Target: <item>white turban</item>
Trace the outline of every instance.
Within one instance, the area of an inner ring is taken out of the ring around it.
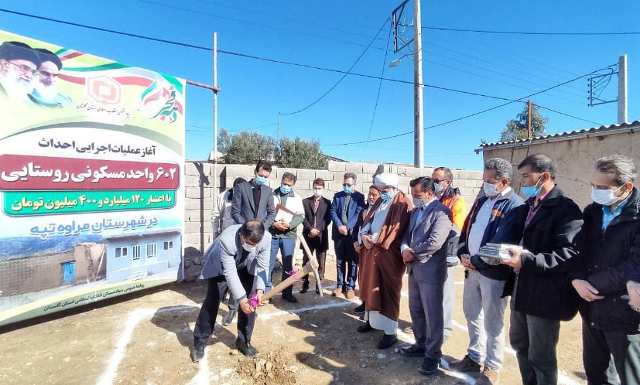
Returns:
[[[392,187],[397,189],[399,185],[399,179],[398,175],[390,173],[382,173],[374,176],[374,184],[377,188],[381,189],[387,187]]]

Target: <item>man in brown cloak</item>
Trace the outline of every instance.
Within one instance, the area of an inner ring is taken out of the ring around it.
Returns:
[[[360,277],[360,288],[361,296],[365,305],[365,324],[358,328],[358,332],[364,333],[375,329],[384,331],[384,335],[378,345],[379,350],[389,348],[397,342],[396,332],[397,332],[402,283],[405,268],[400,251],[400,246],[403,234],[408,224],[410,216],[410,204],[405,194],[398,190],[399,179],[397,175],[388,173],[381,173],[374,178],[374,184],[382,191],[381,197],[371,209],[364,220],[358,235],[358,241],[362,246],[363,262]]]

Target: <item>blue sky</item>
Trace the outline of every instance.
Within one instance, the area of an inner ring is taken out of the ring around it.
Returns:
[[[31,0],[2,0],[4,8],[167,39],[209,46],[213,30],[218,32],[220,49],[346,70],[354,62],[399,1],[342,1],[334,0],[280,1],[116,0],[112,1],[70,0],[63,2]],[[634,71],[640,52],[640,36],[529,36],[493,35],[438,31],[423,31],[424,83],[511,98],[517,98],[617,62],[618,55],[629,54],[629,120],[640,120],[640,71]],[[304,113],[280,118],[279,135],[317,139],[326,153],[349,160],[400,162],[413,162],[412,135],[368,144],[341,146],[337,144],[391,135],[413,129],[413,86],[383,81],[375,123],[369,131],[379,81],[348,76],[330,95]],[[332,86],[341,75],[236,57],[221,54],[219,68],[220,87],[219,106],[220,127],[233,131],[250,130],[273,136],[278,135],[277,115],[305,107]],[[541,31],[636,31],[640,2],[626,0],[611,8],[593,0],[574,2],[510,0],[487,2],[462,0],[454,1],[422,1],[423,25],[485,29]],[[211,57],[205,52],[0,13],[0,28],[123,62],[205,82],[211,82]],[[505,123],[519,112],[523,105],[513,104],[482,115],[425,131],[425,163],[464,168],[481,168],[481,158],[472,151],[482,139],[497,140]],[[616,104],[588,108],[586,101],[587,83],[584,79],[533,98],[536,103],[606,125],[616,122]],[[211,93],[190,86],[187,92],[187,158],[204,159],[212,147],[211,114]],[[499,101],[426,88],[424,95],[424,123],[429,126],[497,105]],[[380,76],[383,65],[388,25],[353,71]],[[543,111],[549,119],[548,133],[594,126],[585,122]],[[413,63],[408,56],[395,68],[388,68],[388,62],[411,51],[396,55],[388,53],[385,77],[413,80]],[[615,98],[615,77],[606,95]]]

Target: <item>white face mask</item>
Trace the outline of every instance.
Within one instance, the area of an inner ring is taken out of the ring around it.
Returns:
[[[422,199],[413,197],[413,204],[415,208],[422,208],[425,204],[425,203]]]
[[[604,206],[610,206],[616,203],[620,198],[615,193],[621,188],[615,189],[599,189],[592,187],[591,197],[594,202],[600,204]]]
[[[323,189],[319,188],[315,188],[313,191],[314,196],[320,198],[318,197],[322,197],[323,191]]]
[[[487,182],[483,182],[483,188],[484,194],[488,197],[494,197],[498,195],[497,186],[497,184],[492,184]]]
[[[442,182],[434,184],[435,195],[440,198],[445,191],[445,187],[443,185],[444,182]]]
[[[255,251],[257,247],[254,245],[250,245],[246,243],[243,242],[242,245],[243,249],[248,252],[251,253]]]

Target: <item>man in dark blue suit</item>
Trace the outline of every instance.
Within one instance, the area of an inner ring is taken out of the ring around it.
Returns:
[[[261,160],[257,162],[255,169],[255,177],[249,181],[241,183],[233,188],[233,199],[231,209],[231,215],[235,224],[243,224],[251,219],[256,219],[262,222],[265,228],[269,229],[273,223],[276,215],[273,196],[273,191],[268,185],[272,167],[271,163],[267,161]]]
[[[331,219],[333,223],[332,232],[332,237],[335,249],[337,270],[337,285],[333,295],[338,296],[345,295],[347,299],[352,299],[356,296],[354,292],[357,276],[358,257],[354,248],[352,235],[360,214],[364,207],[365,203],[364,195],[354,190],[357,179],[357,176],[353,173],[348,172],[344,174],[343,185],[343,190],[335,194],[331,206],[330,211]]]

